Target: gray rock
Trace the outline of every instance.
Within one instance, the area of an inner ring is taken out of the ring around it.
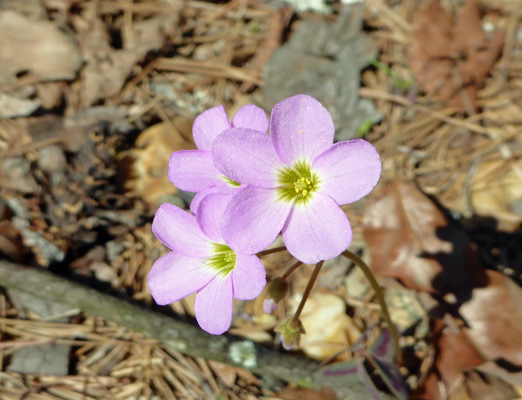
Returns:
[[[11,363],[7,369],[11,372],[17,372],[27,374],[41,374],[63,376],[68,374],[69,355],[71,346],[65,344],[47,343],[20,349],[14,353]]]
[[[369,120],[376,124],[382,118],[371,101],[360,99],[358,95],[360,84],[360,71],[377,55],[377,46],[371,38],[361,32],[363,3],[345,5],[338,19],[333,26],[325,22],[308,20],[301,23],[291,40],[287,44],[276,51],[265,67],[264,107],[271,109],[276,103],[288,97],[298,94],[307,94],[316,98],[330,111],[335,124],[337,141],[355,138],[357,129]]]
[[[10,364],[7,369],[12,372],[17,372],[27,374],[42,374],[63,376],[68,374],[69,357],[71,346],[66,344],[54,343],[45,343],[38,345],[22,348],[14,352]],[[15,297],[15,304],[24,309],[29,310],[43,318],[51,318],[63,314],[71,309],[71,307],[58,303],[44,301],[28,293],[10,289],[9,292],[11,298]],[[54,322],[66,322],[70,319],[69,317],[53,319]]]

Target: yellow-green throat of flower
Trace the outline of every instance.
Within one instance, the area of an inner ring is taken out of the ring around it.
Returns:
[[[278,180],[280,185],[278,189],[280,199],[288,202],[301,203],[305,203],[310,200],[311,196],[317,189],[320,182],[318,176],[311,171],[311,166],[304,161],[299,161],[290,168],[285,168],[279,172]]]
[[[231,273],[235,267],[236,263],[236,254],[229,246],[225,244],[213,243],[213,252],[212,256],[207,258],[207,265],[215,271],[217,271],[220,276],[225,277]]]

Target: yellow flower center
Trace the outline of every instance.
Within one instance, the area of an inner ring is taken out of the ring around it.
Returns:
[[[279,172],[278,180],[280,184],[278,188],[280,199],[289,202],[294,202],[299,203],[308,201],[313,193],[317,191],[320,181],[317,175],[311,171],[310,165],[304,161],[296,162],[291,168],[285,168]]]

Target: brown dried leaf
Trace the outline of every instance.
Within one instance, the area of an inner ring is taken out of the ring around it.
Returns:
[[[324,360],[337,354],[348,347],[359,339],[361,332],[346,313],[346,304],[343,299],[333,294],[325,293],[312,293],[305,305],[300,319],[302,323],[306,333],[301,339],[300,348],[307,356],[320,360]],[[295,309],[298,304],[296,300]]]
[[[83,91],[83,100],[86,106],[90,105],[102,99],[115,95],[120,91],[132,68],[140,58],[140,55],[132,51],[120,50],[115,50],[109,45],[110,39],[109,35],[105,26],[100,19],[94,19],[85,30],[79,32],[79,39],[86,62],[81,74],[81,80]]]
[[[498,364],[493,361],[487,361],[480,366],[476,368],[479,371],[484,373],[488,375],[497,377],[519,389],[522,395],[522,374],[516,368],[508,370],[503,366]]]
[[[522,220],[522,216],[518,206],[522,197],[522,180],[520,173],[522,166],[522,160],[496,160],[481,163],[477,168],[471,180],[469,192],[470,201],[474,212],[479,215],[489,217],[493,217],[499,224],[498,229],[508,231],[515,231],[519,227]]]
[[[20,262],[23,260],[24,250],[22,243],[18,230],[14,228],[10,221],[7,220],[4,215],[0,215],[1,220],[2,218],[2,222],[0,222],[0,255],[14,261]]]
[[[455,226],[449,226],[443,213],[411,182],[397,180],[384,189],[380,195],[368,203],[363,220],[363,232],[371,253],[372,269],[376,275],[397,278],[408,288],[433,293],[457,292],[464,289],[469,291],[472,287],[483,286],[487,280],[465,233]]]
[[[462,383],[464,379],[463,371],[470,368],[480,365],[485,361],[477,350],[470,342],[467,336],[461,332],[451,332],[447,328],[442,333],[437,343],[438,353],[436,364],[440,375],[446,386],[448,393],[454,393]],[[436,322],[443,324],[441,320],[436,320]]]
[[[48,21],[38,21],[32,20],[12,11],[0,11],[0,82],[7,82],[15,80],[18,73],[29,73],[43,80],[73,79],[82,62],[80,51],[72,39],[61,31],[56,25]]]
[[[136,63],[144,58],[147,53],[153,50],[160,50],[165,41],[167,36],[173,37],[177,30],[178,14],[171,14],[149,19],[132,24],[132,31],[124,35],[124,49],[115,49],[110,44],[110,37],[108,29],[101,19],[90,15],[86,12],[88,23],[83,20],[76,22],[76,26],[79,31],[79,40],[86,62],[85,66],[82,71],[82,85],[85,105],[90,105],[96,102],[118,94]]]
[[[470,371],[466,377],[466,387],[471,399],[478,400],[495,400],[516,399],[520,397],[508,384],[495,377],[490,377],[482,375],[474,371]]]
[[[458,193],[460,197],[452,196],[442,196],[441,201],[445,207],[457,211],[467,218],[471,217],[475,214],[480,216],[494,218],[497,223],[497,230],[511,232],[518,230],[522,221],[522,174],[522,160],[503,159],[482,162],[477,166],[464,174],[454,181],[448,192]],[[469,189],[463,194],[462,189],[467,179],[469,183]]]
[[[20,98],[15,96],[8,95],[4,93],[0,93],[0,119],[14,118],[27,116],[31,114],[40,106],[40,102],[36,100]]]
[[[490,71],[499,55],[503,42],[503,33],[497,32],[488,40],[482,28],[482,23],[479,6],[477,0],[468,0],[459,10],[455,19],[443,9],[438,0],[431,0],[415,15],[413,25],[414,30],[410,47],[410,65],[420,85],[424,90],[460,110],[471,112],[476,106],[476,92]]]
[[[452,250],[452,244],[437,237],[437,231],[445,227],[447,223],[442,213],[434,206],[432,202],[411,183],[403,181],[396,181],[383,190],[380,196],[367,205],[363,222],[363,231],[371,253],[372,261],[372,270],[376,275],[397,278],[410,288],[431,292],[435,291],[432,281],[436,276],[442,272],[442,267],[436,259],[424,256],[424,254],[431,255],[438,253],[450,254]]]
[[[522,288],[500,273],[495,271],[488,270],[484,272],[488,279],[487,285],[473,289],[470,300],[461,305],[459,312],[469,326],[464,331],[484,357],[490,360],[503,359],[514,365],[522,366],[522,312],[519,307],[522,302]]]
[[[30,161],[25,158],[19,157],[5,157],[0,160],[0,185],[4,188],[24,193],[33,193],[38,190],[38,185],[31,172],[31,168]]]
[[[423,385],[418,388],[415,392],[410,395],[410,400],[442,400],[442,396],[440,392],[440,379],[438,375],[435,371],[432,371],[425,380]]]
[[[238,368],[226,364],[211,360],[207,361],[212,370],[224,384],[228,387],[233,387],[236,381],[237,377],[237,372]]]
[[[171,194],[175,194],[177,190],[168,179],[167,174],[168,161],[172,152],[182,150],[194,149],[195,147],[191,139],[190,129],[192,121],[177,118],[176,125],[171,124],[161,123],[148,128],[140,134],[136,141],[137,148],[132,150],[125,154],[126,157],[130,157],[134,161],[132,165],[133,178],[126,182],[126,188],[141,196],[151,204],[155,204],[158,199],[165,195]]]

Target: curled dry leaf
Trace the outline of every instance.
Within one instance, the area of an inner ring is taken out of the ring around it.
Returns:
[[[373,271],[376,275],[396,278],[409,288],[433,293],[445,290],[467,279],[462,266],[468,262],[475,263],[474,258],[469,252],[469,242],[461,232],[448,228],[446,219],[441,211],[412,183],[398,180],[391,184],[382,191],[381,195],[368,204],[363,221],[363,232],[371,253]],[[452,269],[462,273],[453,275],[451,279],[444,279],[443,275]]]
[[[0,118],[3,119],[21,117],[27,116],[31,114],[40,106],[40,102],[37,100],[28,99],[24,99],[9,95],[4,93],[0,93]]]
[[[475,371],[469,371],[466,375],[466,389],[471,399],[499,400],[512,399],[520,399],[520,388],[517,390],[498,378],[481,374]]]
[[[485,360],[477,350],[470,342],[467,336],[463,333],[457,330],[453,331],[447,328],[442,320],[436,319],[434,322],[434,329],[441,332],[436,341],[437,353],[436,365],[439,373],[445,385],[446,391],[450,394],[454,393],[463,382],[465,377],[463,371],[477,366],[482,364]]]
[[[79,35],[79,40],[86,62],[85,66],[82,71],[82,85],[86,105],[90,105],[98,101],[119,93],[129,75],[137,62],[143,59],[148,52],[154,50],[159,50],[165,41],[165,35],[174,35],[178,15],[169,14],[168,16],[154,18],[134,24],[131,34],[124,36],[124,49],[115,49],[110,44],[110,34],[105,24],[98,18],[93,18],[86,27],[78,23]]]
[[[425,91],[458,109],[473,112],[476,107],[476,93],[489,73],[499,55],[504,39],[504,32],[495,32],[488,41],[482,27],[482,23],[479,6],[477,0],[467,0],[459,10],[455,19],[441,7],[439,0],[430,0],[415,15],[413,23],[413,31],[410,49],[410,65],[420,85]]]
[[[464,331],[483,356],[489,360],[504,360],[518,367],[522,366],[522,312],[519,307],[522,302],[522,288],[500,273],[495,271],[488,270],[484,272],[487,277],[487,284],[472,290],[470,300],[462,304],[459,310],[460,313],[469,326]]]
[[[522,289],[499,272],[487,270],[479,265],[465,235],[455,226],[449,227],[441,211],[411,183],[396,181],[383,190],[380,196],[367,206],[364,221],[364,232],[372,257],[372,269],[377,275],[397,278],[410,288],[439,294],[452,293],[455,300],[452,309],[464,319],[466,326],[458,336],[446,336],[440,341],[441,353],[438,360],[439,367],[446,369],[442,377],[449,387],[455,389],[460,378],[459,370],[481,364],[481,359],[506,362],[518,369],[522,364],[522,313],[519,306],[522,301]],[[455,347],[463,354],[455,361]],[[449,364],[454,366],[450,369],[444,367]]]
[[[306,333],[301,338],[300,348],[310,357],[321,360],[325,359],[338,353],[357,341],[361,333],[346,313],[346,303],[339,297],[333,294],[313,293],[305,304],[301,318],[300,318]]]
[[[0,11],[0,82],[7,82],[15,80],[18,73],[29,73],[43,80],[73,79],[81,65],[82,59],[79,49],[73,40],[59,29],[56,25],[48,21],[38,21],[32,20],[12,11]]]
[[[470,181],[468,205],[470,204],[473,212],[484,217],[491,217],[498,221],[498,229],[504,231],[514,231],[518,229],[522,221],[522,160],[498,160],[483,162],[476,168]],[[460,208],[455,208],[465,216],[470,217],[471,215],[466,204]]]
[[[161,123],[148,128],[140,134],[136,141],[136,148],[124,154],[125,159],[132,160],[131,173],[132,178],[125,183],[126,188],[130,190],[135,194],[142,196],[145,200],[151,204],[155,204],[163,195],[174,194],[178,191],[168,179],[167,174],[168,161],[171,154],[175,151],[192,149],[196,148],[192,142],[190,131],[192,122],[179,117],[173,124]]]
[[[440,378],[436,372],[432,371],[427,377],[424,382],[415,392],[410,395],[410,400],[443,400],[440,391]],[[461,400],[468,400],[466,397]]]

